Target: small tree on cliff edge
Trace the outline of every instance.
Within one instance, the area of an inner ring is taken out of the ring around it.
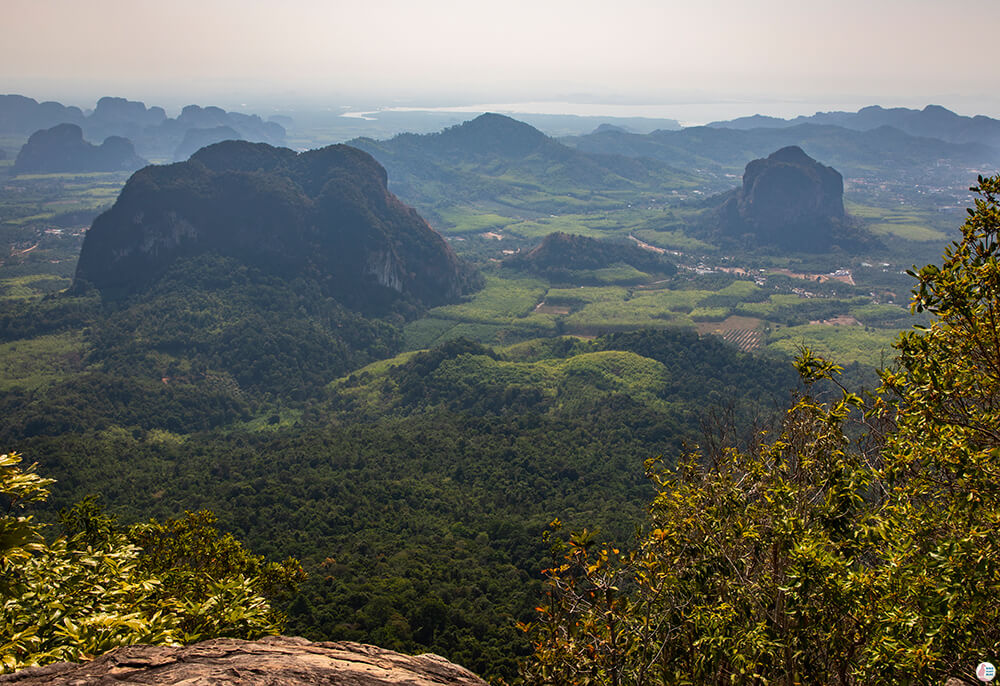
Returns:
[[[535,655],[523,668],[530,684],[929,684],[955,677],[972,684],[976,663],[1000,655],[1000,428],[1000,177],[978,179],[976,205],[962,229],[963,238],[947,249],[942,265],[919,269],[912,307],[934,316],[931,326],[900,335],[897,367],[883,372],[881,393],[865,401],[843,388],[840,399],[824,405],[805,395],[789,410],[778,436],[750,451],[688,456],[678,467],[653,476],[659,487],[646,533],[633,553],[599,549],[588,535],[553,545],[558,561],[547,573],[550,588],[537,622],[527,627],[535,642]],[[805,352],[796,363],[805,381],[836,380],[838,368]],[[866,443],[849,442],[845,428],[854,418],[885,433]]]
[[[42,534],[42,527],[23,512],[25,504],[46,499],[51,481],[35,474],[34,467],[22,468],[19,454],[0,454],[0,673],[58,661],[88,659],[119,646],[138,643],[180,644],[221,636],[251,639],[280,632],[285,618],[273,609],[269,600],[296,586],[305,576],[296,560],[270,564],[246,551],[238,541],[214,528],[215,516],[203,511],[161,523],[155,521],[122,529],[89,497],[61,517],[66,535],[48,541]]]

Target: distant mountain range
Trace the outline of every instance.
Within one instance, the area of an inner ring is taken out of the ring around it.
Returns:
[[[790,126],[753,128],[728,128],[720,126],[692,127],[677,131],[658,131],[644,136],[609,129],[585,136],[559,139],[565,144],[588,153],[614,153],[641,158],[653,158],[673,167],[691,170],[704,180],[703,191],[719,192],[732,188],[749,160],[765,157],[774,151],[789,146],[801,147],[810,156],[838,169],[853,185],[852,193],[884,193],[889,201],[901,195],[911,195],[918,186],[928,193],[944,192],[949,199],[942,199],[941,204],[954,204],[959,194],[963,196],[978,173],[989,174],[1000,170],[1000,149],[981,142],[950,142],[936,138],[919,137],[890,126],[861,130],[827,124],[799,123]]]
[[[606,154],[611,151],[635,157],[650,157],[680,168],[693,169],[740,170],[749,159],[765,156],[773,150],[792,145],[800,146],[810,154],[852,174],[856,170],[876,168],[889,172],[918,165],[933,165],[944,159],[963,165],[994,164],[1000,159],[1000,149],[981,143],[954,143],[932,138],[921,138],[889,126],[862,130],[812,123],[799,123],[783,127],[743,128],[709,127],[692,127],[677,131],[660,131],[643,135],[607,130],[585,136],[560,139],[564,143],[581,151]]]
[[[280,124],[263,120],[258,116],[225,111],[217,107],[186,106],[177,118],[169,118],[162,107],[146,107],[145,103],[114,97],[102,97],[93,112],[86,114],[79,108],[55,102],[42,102],[20,95],[0,95],[0,135],[27,135],[65,123],[79,125],[88,141],[102,141],[111,136],[127,138],[134,144],[137,153],[143,157],[173,160],[186,159],[193,151],[185,138],[192,131],[210,131],[225,127],[236,133],[233,138],[277,145],[284,145],[286,132]],[[212,138],[210,133],[201,135],[200,141]],[[211,142],[218,142],[216,136]]]
[[[878,106],[865,107],[855,113],[842,111],[820,112],[810,116],[801,116],[791,119],[783,119],[758,115],[711,123],[709,127],[746,130],[761,128],[785,128],[802,124],[829,125],[863,131],[889,126],[914,136],[937,139],[953,143],[978,143],[1000,148],[1000,120],[980,115],[972,117],[963,116],[937,105],[928,105],[922,110],[903,108],[885,108]]]

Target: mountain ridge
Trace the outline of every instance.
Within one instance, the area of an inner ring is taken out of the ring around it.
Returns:
[[[939,139],[951,143],[981,143],[995,147],[1000,145],[1000,121],[980,114],[972,117],[960,115],[940,105],[929,104],[921,110],[901,107],[887,108],[877,105],[866,106],[856,112],[838,111],[823,112],[786,119],[757,115],[709,123],[707,127],[736,129],[769,128],[782,128],[805,123],[825,124],[863,131],[889,126],[914,136]]]
[[[149,158],[172,159],[187,132],[192,129],[210,129],[227,126],[238,132],[236,138],[282,146],[285,141],[286,131],[279,123],[262,120],[259,116],[226,111],[218,107],[191,105],[185,106],[176,118],[169,118],[162,107],[154,106],[148,107],[141,101],[134,101],[119,97],[104,96],[98,100],[93,111],[86,113],[79,108],[52,101],[40,103],[32,98],[20,95],[0,95],[0,134],[28,135],[36,131],[66,123],[78,125],[89,140],[103,140],[111,135],[129,139],[141,156]]]
[[[401,134],[387,140],[356,139],[348,143],[371,154],[389,170],[395,192],[425,212],[432,213],[444,203],[513,208],[525,212],[559,212],[566,207],[593,203],[619,207],[622,201],[613,194],[648,192],[655,189],[693,184],[693,177],[656,160],[638,159],[616,154],[593,154],[571,148],[527,124],[503,115],[489,113],[433,134]]]

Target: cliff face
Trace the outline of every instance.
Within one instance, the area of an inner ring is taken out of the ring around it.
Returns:
[[[773,153],[765,159],[752,160],[746,167],[742,187],[725,200],[718,213],[718,230],[722,238],[739,239],[754,247],[759,246],[809,252],[825,251],[836,245],[847,248],[853,247],[861,239],[845,214],[843,202],[843,178],[839,172],[816,161],[796,146],[788,146]]]
[[[159,646],[129,646],[116,649],[88,663],[61,663],[0,676],[0,682],[25,686],[90,684],[96,686],[103,684],[208,684],[254,686],[310,686],[314,684],[353,686],[382,686],[392,684],[412,686],[487,686],[485,682],[467,670],[433,654],[409,656],[372,646],[345,642],[312,643],[301,638],[273,637],[255,641],[216,639],[180,648]]]
[[[103,171],[128,171],[136,169],[146,164],[145,160],[137,156],[130,140],[115,136],[108,137],[99,147],[84,140],[82,129],[74,124],[66,123],[35,132],[21,149],[13,166],[14,173],[82,172]]]
[[[399,297],[426,307],[449,301],[476,287],[478,276],[454,254],[441,237],[415,212],[387,190],[385,170],[367,154],[342,144],[299,154],[287,149],[229,140],[200,150],[189,161],[167,166],[151,166],[137,172],[126,184],[114,206],[95,220],[83,244],[75,280],[96,286],[105,297],[115,298],[151,286],[175,260],[210,252],[232,257],[267,274],[290,280],[301,277],[315,280],[326,294],[351,307],[362,310],[375,301],[386,302]]]

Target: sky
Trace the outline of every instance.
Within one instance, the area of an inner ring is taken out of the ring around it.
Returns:
[[[460,106],[481,103],[550,103],[550,108],[612,107],[621,112],[669,116],[672,107],[722,106],[753,113],[810,114],[819,107],[944,105],[961,113],[1000,116],[1000,72],[989,64],[1000,23],[1000,0],[625,0],[171,0],[3,0],[0,12],[5,27],[0,72],[0,91],[91,107],[101,95],[115,95],[170,107],[194,102],[262,109],[271,105],[343,108]]]

